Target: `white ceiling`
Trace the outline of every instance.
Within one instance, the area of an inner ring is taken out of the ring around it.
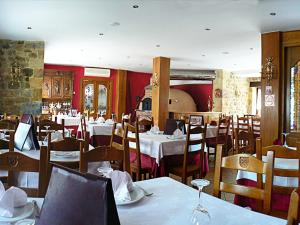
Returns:
[[[241,73],[253,74],[260,70],[260,32],[283,31],[300,29],[300,0],[0,0],[0,39],[27,40],[45,40],[45,62],[53,64],[63,64],[115,68],[151,72],[153,57],[159,56],[171,57],[171,69],[224,69]],[[134,4],[139,5],[137,9],[132,8]],[[277,16],[271,16],[270,12],[275,12]],[[205,31],[208,27],[211,31]],[[115,23],[121,24],[117,27]],[[103,32],[103,36],[98,35]],[[32,29],[28,30],[29,25]]]

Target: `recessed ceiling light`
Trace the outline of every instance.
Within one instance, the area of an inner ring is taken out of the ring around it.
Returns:
[[[30,26],[28,26],[27,29],[30,30],[33,28]]]
[[[237,64],[234,64],[235,67]]]
[[[105,34],[103,33],[99,33],[99,36],[103,36]]]
[[[137,8],[139,8],[139,5],[133,5],[132,7],[136,9]]]
[[[254,48],[250,48],[250,50],[254,50]]]
[[[112,26],[120,26],[120,23],[119,22],[115,22],[110,25]]]
[[[130,56],[127,56],[127,59],[130,59]]]
[[[206,31],[210,31],[212,29],[208,28],[205,28]]]
[[[159,43],[158,45],[157,43],[156,47],[160,47]]]
[[[207,55],[203,54],[202,53],[202,57],[205,57]]]
[[[276,13],[275,12],[271,12],[270,15],[272,16],[276,16]]]
[[[224,54],[226,55],[230,53],[226,51],[221,53]]]

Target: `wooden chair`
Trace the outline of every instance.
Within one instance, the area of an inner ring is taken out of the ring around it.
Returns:
[[[64,119],[62,119],[62,124],[59,124],[53,121],[49,120],[40,120],[38,124],[39,128],[38,129],[38,136],[39,140],[43,140],[44,137],[47,136],[47,133],[42,131],[43,130],[45,130],[45,126],[49,126],[49,130],[60,131],[62,132],[63,137],[65,137],[65,132]]]
[[[253,138],[250,127],[249,119],[246,117],[241,117],[237,116],[237,128],[236,128],[234,133],[235,137],[235,149],[237,152],[238,153],[247,153],[251,154],[255,153],[254,149],[254,145]]]
[[[300,165],[300,143],[298,143],[297,150],[290,149],[286,147],[277,145],[268,146],[262,148],[261,142],[261,138],[257,138],[256,141],[256,146],[257,150],[256,154],[258,159],[262,160],[262,157],[266,155],[268,151],[274,151],[274,155],[276,159],[291,159],[298,160],[298,165]],[[273,175],[279,177],[291,177],[298,178],[298,188],[300,188],[300,169],[291,169],[277,168],[275,167],[273,171]],[[273,194],[274,193],[285,195],[291,195],[291,194],[294,189],[294,187],[289,187],[273,185],[272,190]],[[271,209],[271,215],[283,218],[287,218],[287,212],[285,211],[280,211]]]
[[[10,151],[5,153],[0,154],[0,170],[4,170],[8,171],[8,186],[17,186],[14,181],[14,172],[39,172],[39,177],[38,188],[30,188],[20,187],[31,197],[42,197],[45,195],[47,187],[47,149],[42,145],[40,152],[40,160],[31,158],[19,152]]]
[[[259,137],[260,137],[260,135],[261,119],[257,117],[253,117],[251,121],[251,129],[253,136],[254,140]]]
[[[131,174],[131,175],[134,179],[138,181],[142,179],[142,175],[143,176],[145,180],[146,178],[147,173],[150,178],[151,176],[152,168],[146,166],[142,164],[140,148],[139,135],[139,126],[137,122],[135,125],[127,124],[125,130],[125,137],[129,142],[134,143],[135,147],[136,148],[130,147],[129,148],[130,155],[134,155],[135,156],[134,160],[130,162]],[[132,136],[128,137],[128,132],[132,132]]]
[[[113,147],[118,148],[124,144],[123,141],[126,135],[128,127],[126,125],[123,130],[123,128],[117,128],[117,123],[114,123],[112,130],[112,133],[110,143],[110,147]]]
[[[299,217],[300,213],[299,214],[300,202],[299,197],[300,191],[299,187],[298,189],[296,189],[292,192],[290,200],[288,213],[287,220],[287,225],[298,225],[299,221]]]
[[[267,164],[253,156],[246,154],[238,154],[222,158],[222,145],[218,145],[217,149],[214,180],[213,195],[219,198],[221,197],[221,192],[225,192],[251,198],[258,200],[258,210],[261,211],[261,207],[260,201],[263,201],[263,209],[264,213],[268,214],[271,209],[271,198],[273,178],[274,152],[270,151],[267,155]],[[223,169],[239,170],[253,172],[259,174],[266,174],[266,181],[264,186],[262,181],[261,176],[258,176],[257,187],[251,187],[240,185],[223,182],[222,175]]]
[[[131,113],[128,114],[128,118],[124,118],[125,114],[123,113],[122,112],[121,120],[122,128],[124,129],[126,123],[132,124],[131,123]]]
[[[120,166],[119,169],[126,171],[130,174],[130,169],[129,148],[129,143],[127,139],[124,140],[124,145],[122,146],[115,147],[103,146],[97,147],[91,150],[88,150],[82,146],[81,147],[79,168],[80,172],[85,173],[88,171],[88,163],[92,162],[107,161],[118,161]]]
[[[141,119],[141,121],[138,117],[136,120],[137,125],[138,123],[139,132],[145,132],[149,131],[154,124],[153,118],[152,116],[150,120],[149,120],[145,118]]]
[[[230,119],[228,118],[220,118],[219,121],[218,125],[217,134],[216,138],[213,138],[207,139],[206,144],[208,152],[208,156],[213,155],[215,160],[216,149],[216,148],[218,144],[222,144],[224,146],[223,150],[224,150],[227,156],[228,152],[228,136],[230,124]],[[215,150],[212,154],[212,152],[210,152],[210,148],[214,148]]]
[[[18,120],[2,119],[4,120],[0,120],[0,129],[4,129],[17,131],[16,130],[19,122]]]
[[[187,184],[187,179],[190,175],[194,178],[198,176],[203,179],[204,152],[205,142],[206,131],[207,129],[207,125],[206,123],[204,127],[201,125],[196,125],[189,124],[188,127],[185,147],[183,159],[183,163],[182,165],[170,168],[169,173],[176,175],[181,177],[183,183]],[[199,155],[199,163],[195,164],[190,163],[189,161],[193,156],[196,157],[196,155]],[[197,135],[197,138],[194,136]],[[193,135],[192,139],[191,135]]]
[[[72,137],[65,137],[63,140],[59,141],[51,142],[51,133],[49,133],[48,136],[47,155],[48,159],[50,159],[51,155],[51,151],[62,152],[78,151],[79,154],[80,150],[80,143],[83,142],[85,143],[83,144],[88,146],[88,141],[87,139],[83,141]],[[78,168],[78,162],[69,162],[65,161],[67,162],[55,162],[58,164],[71,168]]]

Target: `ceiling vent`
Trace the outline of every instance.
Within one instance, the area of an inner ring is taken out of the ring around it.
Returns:
[[[84,67],[84,76],[102,77],[110,77],[110,69],[96,68],[90,68],[86,67],[85,69]]]
[[[216,78],[216,74],[215,70],[171,70],[170,73],[170,79],[173,80],[213,80]]]

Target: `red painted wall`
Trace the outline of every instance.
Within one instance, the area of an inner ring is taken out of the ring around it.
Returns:
[[[128,71],[127,74],[127,87],[126,106],[126,113],[133,113],[136,108],[137,104],[136,99],[138,96],[142,98],[143,97],[145,93],[144,88],[148,85],[150,84],[150,79],[152,75],[153,74],[147,73],[142,73],[138,72]]]
[[[208,99],[210,95],[212,97],[213,84],[187,84],[185,85],[180,85],[172,86],[171,88],[179,89],[184,91],[190,94],[194,100],[196,104],[197,108],[197,112],[198,111],[204,112],[208,110],[207,105]]]
[[[84,76],[84,67],[78,66],[73,66],[57,65],[45,64],[44,69],[66,70],[70,71],[74,71],[74,76],[73,89],[74,91],[72,103],[72,107],[78,110],[80,110],[81,106],[80,103],[80,81]],[[116,110],[115,109],[115,104],[114,106],[115,101],[116,91],[116,70],[113,70],[112,68],[110,78],[107,78],[108,79],[112,80],[112,111]],[[106,78],[102,78],[105,79],[106,79]]]

